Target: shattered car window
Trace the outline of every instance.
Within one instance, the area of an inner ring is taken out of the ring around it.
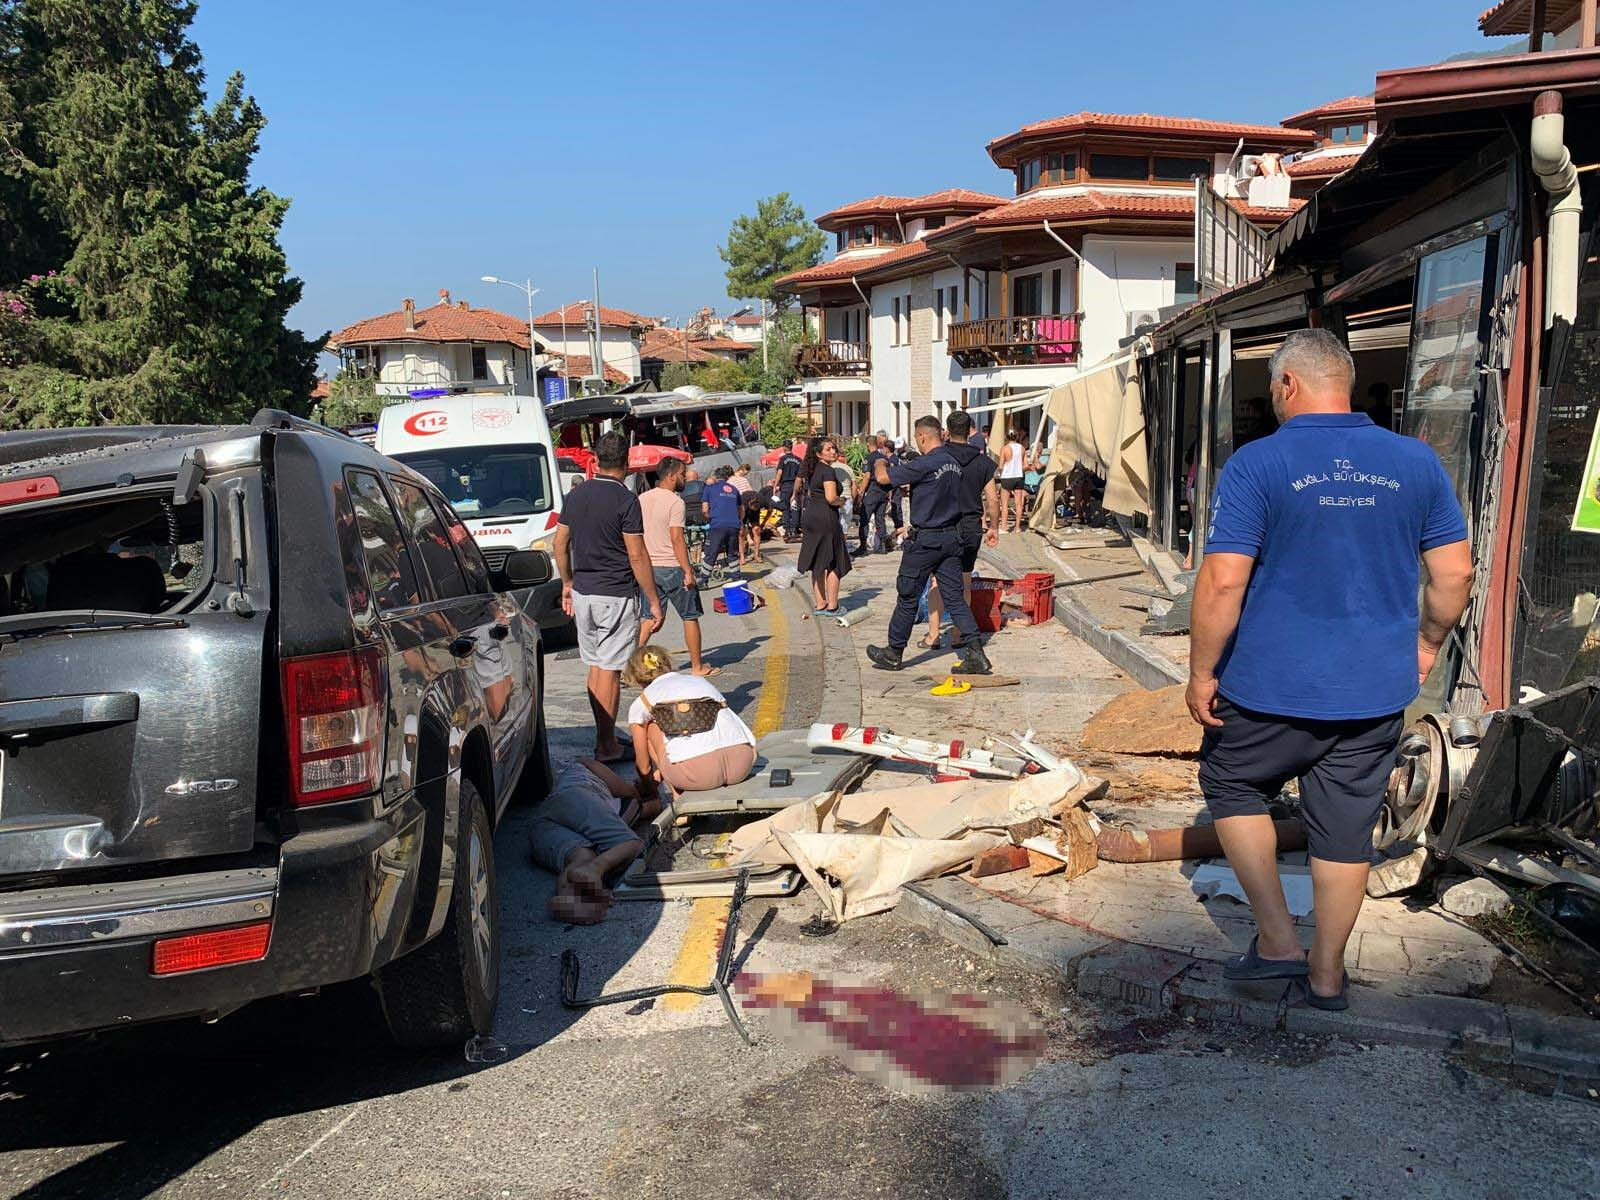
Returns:
[[[92,609],[155,614],[181,605],[209,579],[209,551],[205,541],[203,504],[174,505],[167,496],[134,496],[102,501],[64,505],[0,517],[0,616]]]

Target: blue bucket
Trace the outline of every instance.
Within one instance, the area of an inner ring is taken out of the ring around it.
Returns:
[[[746,582],[737,582],[723,586],[722,592],[728,615],[741,615],[751,613],[755,608],[755,601]]]

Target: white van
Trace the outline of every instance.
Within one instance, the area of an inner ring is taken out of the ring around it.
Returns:
[[[491,568],[497,568],[511,551],[533,549],[549,555],[561,508],[553,442],[542,404],[536,398],[516,395],[480,394],[444,396],[389,405],[380,411],[375,443],[377,451],[405,463],[438,487],[475,538]],[[569,622],[560,605],[560,582],[552,564],[551,582],[532,589],[523,606],[542,628],[553,628]]]

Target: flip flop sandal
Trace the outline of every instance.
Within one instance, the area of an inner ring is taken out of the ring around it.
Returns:
[[[1296,977],[1291,982],[1292,998],[1302,1000],[1311,1007],[1325,1011],[1345,1011],[1349,1006],[1348,995],[1349,977],[1347,973],[1343,974],[1341,990],[1333,996],[1323,996],[1311,990],[1308,977]]]
[[[1252,937],[1249,947],[1245,954],[1225,960],[1223,971],[1224,978],[1231,980],[1244,980],[1290,978],[1304,977],[1309,972],[1309,964],[1304,960],[1283,960],[1267,959],[1260,956],[1257,950],[1257,937]]]

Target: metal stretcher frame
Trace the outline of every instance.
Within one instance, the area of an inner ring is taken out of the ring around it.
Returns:
[[[805,884],[800,872],[792,866],[776,865],[712,867],[670,871],[652,871],[646,866],[651,855],[680,816],[775,812],[811,797],[780,791],[767,795],[754,788],[749,796],[730,796],[711,793],[681,795],[648,826],[644,848],[612,890],[615,900],[656,901],[679,898],[731,897],[741,875],[747,876],[746,895],[761,897],[785,897],[797,894]],[[828,791],[848,791],[868,775],[879,760],[858,755],[832,781]]]

